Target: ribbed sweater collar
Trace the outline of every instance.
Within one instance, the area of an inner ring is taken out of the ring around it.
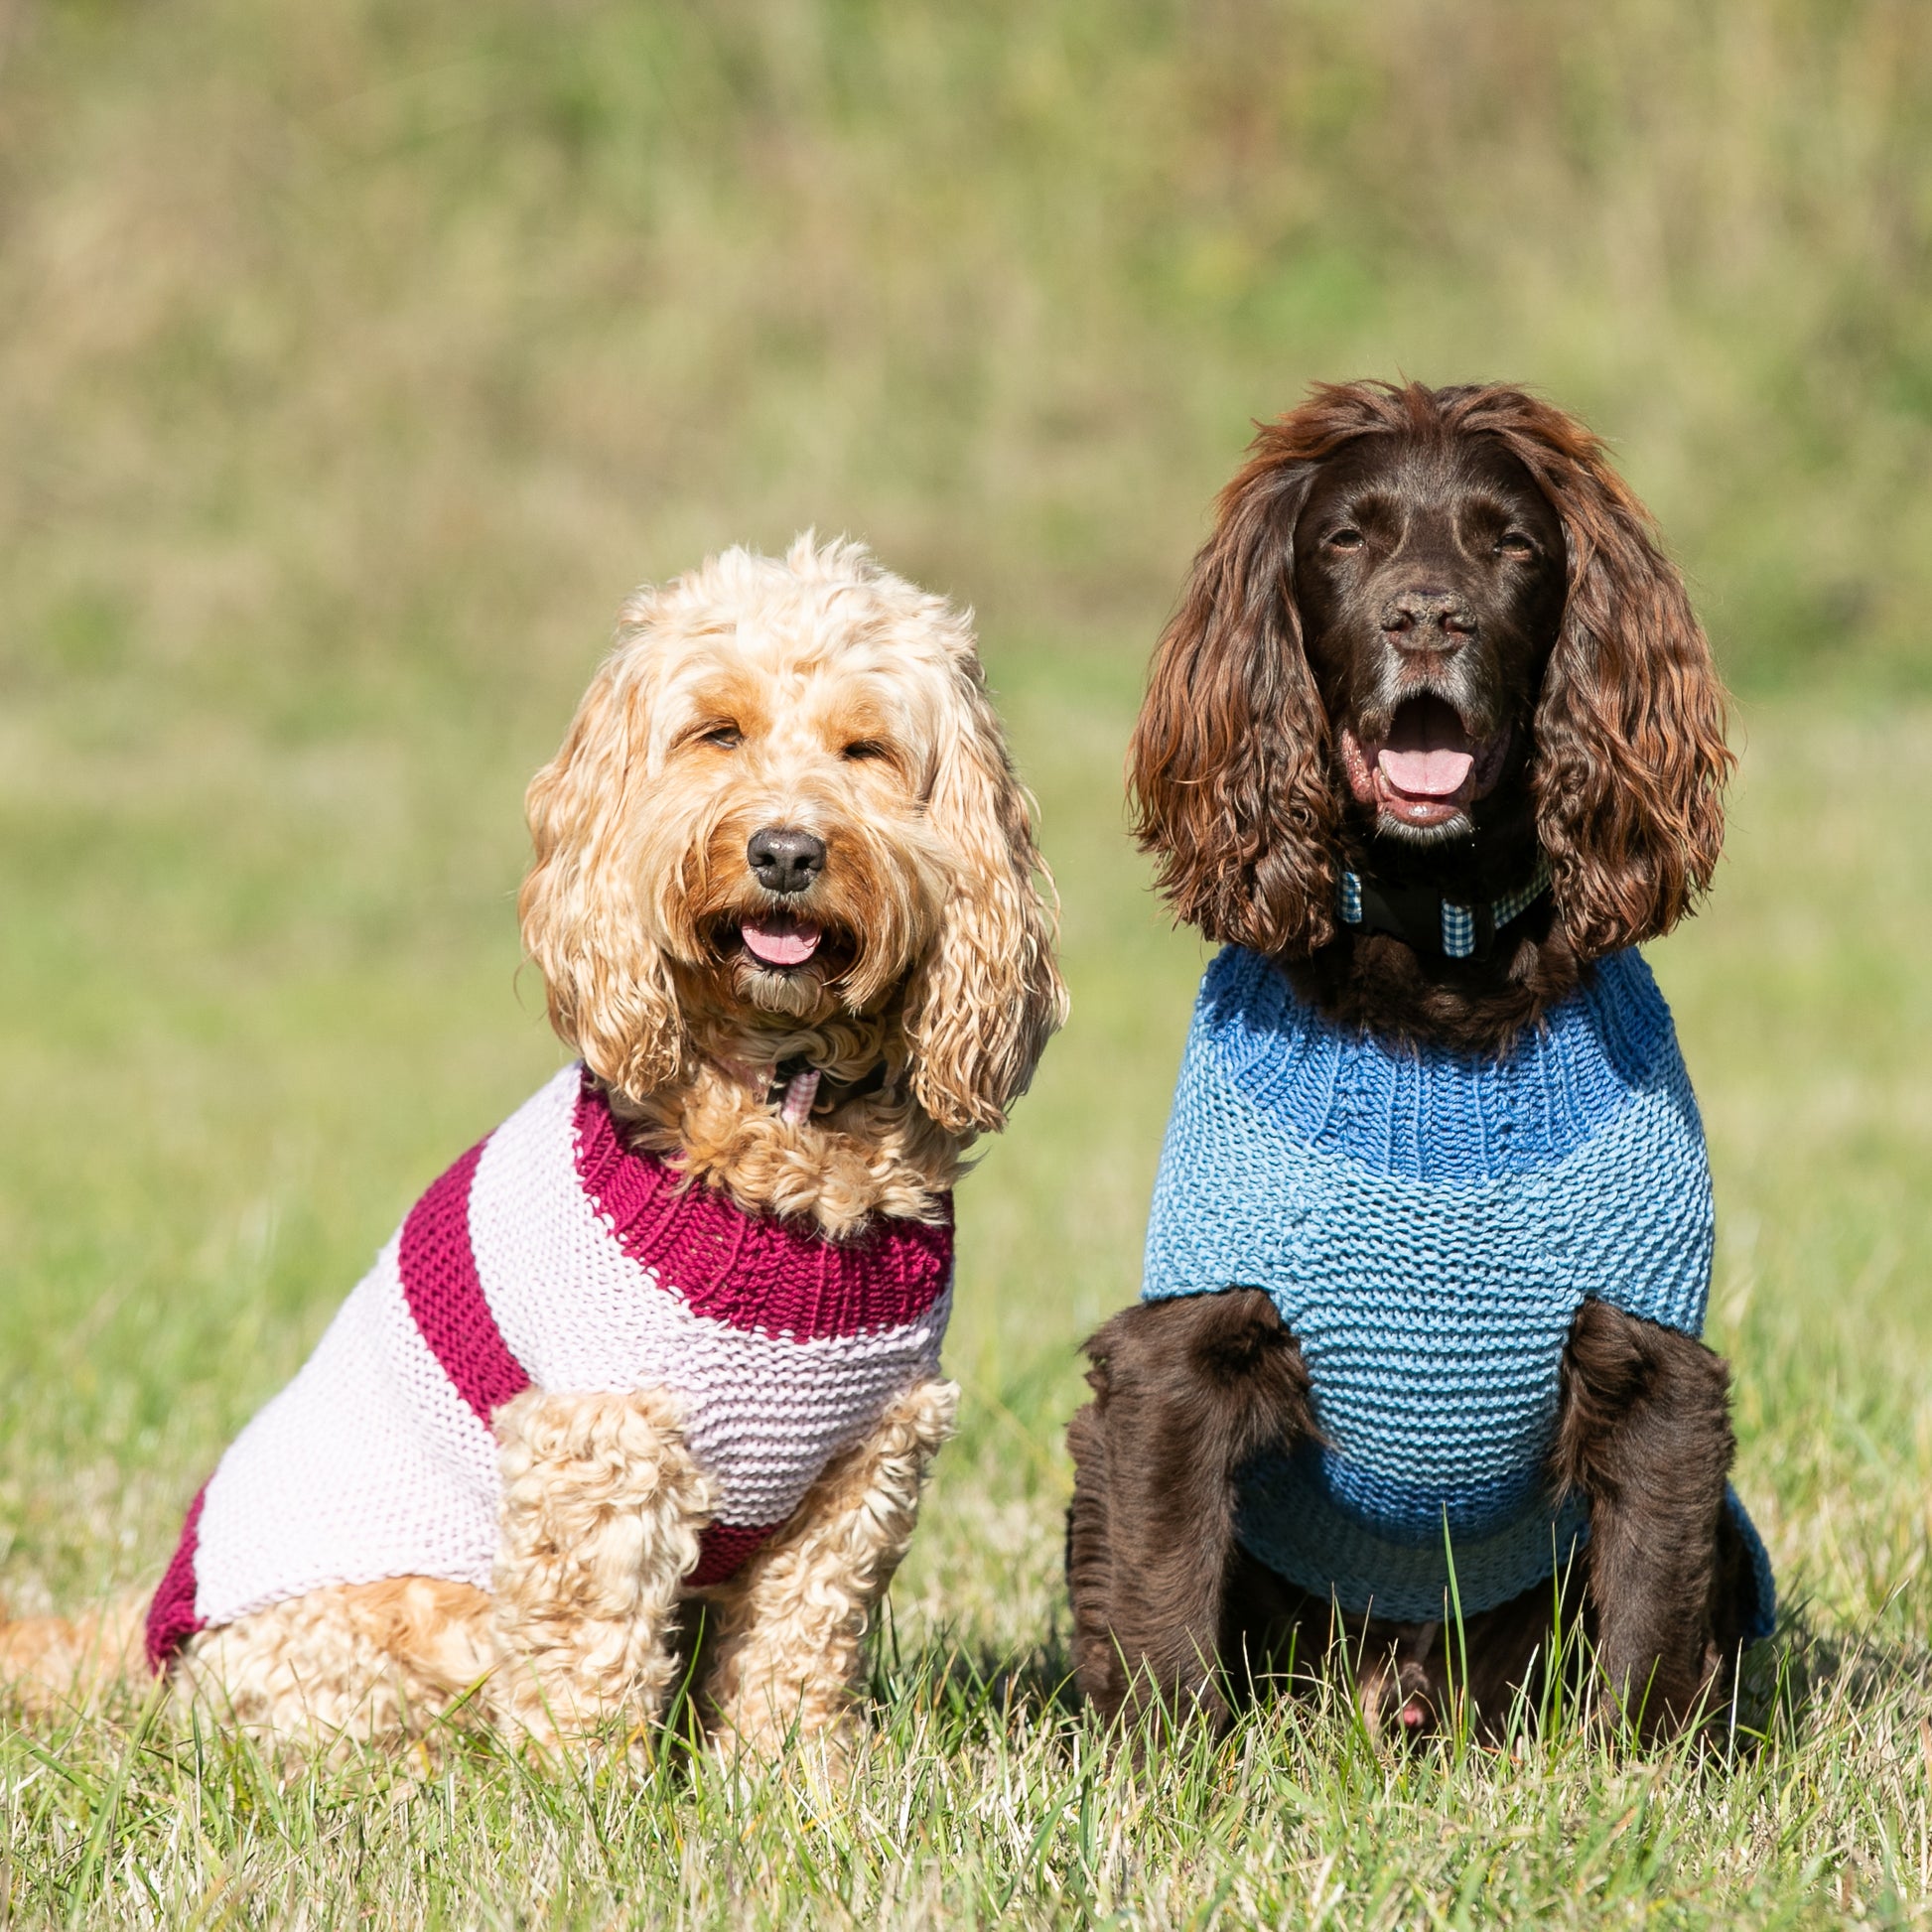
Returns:
[[[1223,1082],[1304,1143],[1384,1173],[1430,1184],[1464,1184],[1498,1180],[1559,1162],[1600,1131],[1669,1063],[1672,1035],[1668,1010],[1641,958],[1631,950],[1605,958],[1582,987],[1498,1058],[1389,1042],[1337,1027],[1300,999],[1284,975],[1257,954],[1230,946],[1214,961],[1203,983],[1190,1054],[1206,1077]]]

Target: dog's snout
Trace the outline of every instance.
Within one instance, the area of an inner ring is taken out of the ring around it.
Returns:
[[[1474,614],[1462,597],[1429,585],[1404,589],[1392,598],[1381,613],[1380,627],[1394,645],[1404,649],[1452,650],[1474,635],[1478,626]]]
[[[787,828],[763,828],[752,835],[747,848],[749,866],[762,887],[774,894],[791,896],[807,889],[823,869],[826,858],[825,842],[808,832]]]

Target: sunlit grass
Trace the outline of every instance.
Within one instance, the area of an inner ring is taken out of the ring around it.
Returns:
[[[1787,1925],[1932,1918],[1932,859],[1916,822],[1932,733],[1922,625],[1932,582],[1932,355],[1921,277],[1931,211],[1932,25],[1914,0],[1694,8],[1472,0],[1466,6],[737,4],[88,2],[0,14],[0,1591],[30,1611],[152,1584],[189,1496],[233,1431],[290,1372],[419,1188],[559,1062],[513,934],[523,779],[556,743],[622,591],[726,541],[851,527],[897,567],[973,602],[1061,889],[1074,1018],[1008,1135],[961,1189],[960,1299],[947,1357],[968,1398],[876,1656],[869,1746],[849,1791],[729,1776],[670,1737],[651,1776],[550,1776],[466,1739],[438,1760],[285,1768],[139,1707],[0,1733],[0,1916],[31,1923],[876,1924]],[[1565,1724],[1511,1753],[1377,1753],[1339,1706],[1265,1711],[1227,1739],[1161,1746],[1147,1775],[1109,1757],[1067,1697],[1059,1540],[1080,1337],[1130,1296],[1167,1095],[1202,950],[1168,927],[1121,827],[1120,762],[1147,651],[1248,424],[1319,374],[1536,380],[1608,431],[1689,568],[1727,670],[1748,693],[1730,852],[1707,913],[1651,954],[1676,1012],[1712,1141],[1722,1226],[1712,1336],[1734,1360],[1740,1486],[1779,1564],[1784,1626],[1757,1666],[1762,1746],[1727,1761],[1616,1754]]]
[[[468,1743],[432,1767],[373,1762],[286,1776],[223,1737],[190,1737],[136,1710],[0,1741],[7,1880],[25,1916],[418,1922],[882,1922],[1125,1919],[1379,1923],[1823,1923],[1851,1910],[1917,1917],[1928,1889],[1928,1411],[1926,1025],[1908,966],[1932,907],[1923,854],[1884,808],[1891,772],[1932,756],[1932,718],[1754,709],[1729,860],[1709,912],[1652,956],[1674,1001],[1712,1135],[1724,1228],[1713,1332],[1736,1358],[1741,1485],[1773,1548],[1787,1603],[1766,1746],[1729,1764],[1616,1757],[1565,1727],[1513,1757],[1377,1754],[1340,1709],[1263,1713],[1224,1744],[1164,1747],[1149,1778],[1110,1761],[1067,1698],[1057,1523],[1068,1480],[1058,1430],[1081,1396],[1074,1341],[1134,1288],[1140,1221],[1199,948],[1167,929],[1119,827],[1115,783],[1133,677],[995,640],[988,650],[1060,873],[1076,1015],[1014,1128],[961,1192],[961,1295],[948,1360],[969,1393],[877,1661],[871,1746],[850,1792],[831,1796],[785,1776],[744,1789],[670,1739],[655,1779],[560,1782]],[[553,1062],[555,1049],[514,983],[515,773],[429,751],[409,786],[506,826],[470,888],[410,893],[447,834],[407,840],[355,884],[332,876],[345,838],[394,817],[380,790],[315,819],[289,808],[303,775],[265,759],[250,779],[172,767],[203,875],[246,901],[265,826],[279,827],[284,911],[257,931],[209,885],[204,911],[172,928],[142,846],[146,791],[103,804],[95,840],[55,867],[66,815],[35,820],[31,784],[6,790],[9,1008],[0,1101],[22,1123],[1,1170],[8,1375],[0,1447],[8,1588],[27,1607],[152,1579],[183,1501],[234,1426],[290,1369],[412,1190]],[[304,879],[327,904],[368,908],[315,948]],[[89,752],[61,760],[84,792]]]
[[[1007,626],[1145,625],[1166,603],[1252,418],[1281,410],[1312,378],[1374,374],[1540,383],[1611,438],[1690,568],[1733,675],[1762,682],[1799,673],[1926,686],[1922,613],[1932,582],[1932,354],[1922,271],[1932,233],[1932,24],[1918,0],[1758,0],[1726,8],[1590,0],[990,1],[740,0],[719,7],[583,0],[323,0],[268,22],[251,0],[21,2],[0,51],[0,525],[29,537],[0,558],[1,661],[35,684],[168,665],[165,710],[242,694],[281,744],[311,744],[431,686],[475,728],[502,732],[584,635],[563,584],[619,588],[746,536],[773,547],[804,523],[863,531],[911,574],[966,594]],[[459,674],[483,668],[489,701],[473,709]]]

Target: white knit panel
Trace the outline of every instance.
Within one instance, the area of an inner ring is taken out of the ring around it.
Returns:
[[[499,1488],[492,1437],[458,1394],[426,1345],[404,1301],[393,1239],[343,1307],[299,1375],[254,1418],[226,1451],[208,1485],[199,1531],[196,1613],[214,1626],[322,1586],[421,1574],[488,1587],[496,1544]]]
[[[687,1397],[687,1441],[720,1487],[720,1517],[738,1525],[760,1526],[787,1518],[830,1456],[862,1440],[897,1394],[935,1371],[950,1308],[950,1292],[913,1324],[874,1334],[800,1341],[759,1334],[696,1313],[649,1270],[626,1255],[581,1185],[573,1145],[580,1074],[573,1067],[546,1086],[491,1136],[480,1159],[471,1190],[470,1227],[479,1280],[506,1344],[539,1386],[557,1392],[622,1391],[660,1385]]]
[[[695,1455],[720,1484],[720,1519],[749,1527],[775,1524],[789,1517],[830,1457],[866,1439],[896,1395],[936,1373],[951,1302],[949,1290],[916,1324],[869,1335],[796,1341],[742,1331],[683,1312],[684,1328],[666,1340],[659,1380],[687,1397],[686,1435]]]
[[[653,1341],[662,1328],[666,1296],[651,1272],[627,1256],[584,1189],[576,1167],[575,1116],[582,1071],[571,1066],[543,1087],[492,1134],[483,1149],[471,1185],[469,1215],[472,1248],[482,1289],[507,1346],[538,1387],[557,1392],[626,1391],[639,1386],[650,1364]]]

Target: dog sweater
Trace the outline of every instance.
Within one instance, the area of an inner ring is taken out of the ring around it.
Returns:
[[[660,1386],[682,1395],[686,1444],[716,1484],[717,1517],[703,1534],[694,1587],[725,1580],[790,1516],[831,1456],[865,1439],[899,1393],[934,1372],[950,1309],[952,1223],[877,1219],[854,1239],[834,1243],[799,1223],[743,1212],[721,1192],[684,1182],[663,1161],[627,1148],[600,1086],[576,1065],[563,1071],[430,1187],[341,1310],[302,1371],[239,1435],[191,1508],[180,1545],[148,1614],[148,1657],[160,1671],[191,1635],[323,1587],[416,1574],[489,1587],[501,1496],[491,1413],[528,1386],[580,1394]]]
[[[1711,1272],[1715,1219],[1702,1126],[1665,1001],[1635,950],[1614,954],[1500,1060],[1389,1044],[1327,1022],[1260,955],[1230,946],[1211,963],[1201,984],[1160,1165],[1146,1243],[1145,1299],[1253,1287],[1267,1291],[1304,1352],[1319,1441],[1262,1454],[1239,1476],[1237,1539],[1268,1568],[1350,1611],[1415,1622],[1491,1607],[1563,1571],[1588,1533],[1581,1503],[1552,1496],[1546,1469],[1558,1411],[1560,1366],[1573,1317],[1588,1297],[1689,1335],[1701,1334]],[[1769,1635],[1774,1603],[1769,1559],[1734,1494],[1727,1495],[1756,1574],[1755,1635]]]

